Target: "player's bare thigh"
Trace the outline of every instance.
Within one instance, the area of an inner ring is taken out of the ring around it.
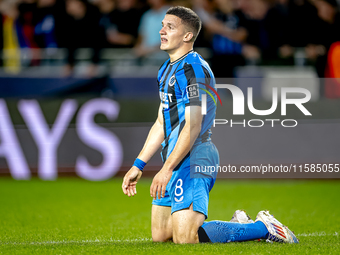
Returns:
[[[173,237],[172,236],[173,231],[172,226],[171,207],[152,205],[151,229],[152,231],[152,238],[154,242],[164,242],[169,240]]]
[[[199,243],[198,232],[198,228],[203,225],[205,218],[204,214],[194,211],[193,210],[192,204],[188,209],[181,210],[173,213],[172,216],[173,238],[174,243]]]

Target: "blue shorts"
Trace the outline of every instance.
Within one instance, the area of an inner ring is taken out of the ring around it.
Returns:
[[[207,219],[208,215],[208,211],[209,193],[215,182],[216,178],[216,174],[202,173],[197,174],[195,171],[196,167],[211,166],[217,167],[219,163],[219,156],[216,146],[210,141],[194,145],[194,146],[190,153],[176,168],[173,172],[172,176],[166,188],[165,196],[160,199],[154,199],[152,203],[153,205],[166,206],[171,206],[171,214],[177,211],[189,208],[192,203],[193,205],[193,210],[204,214]]]

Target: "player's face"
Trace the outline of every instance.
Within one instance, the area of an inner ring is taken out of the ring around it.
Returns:
[[[162,28],[159,33],[160,33],[161,39],[161,44],[160,48],[165,51],[169,53],[169,52],[174,51],[182,46],[185,42],[185,37],[187,33],[185,29],[185,27],[182,23],[180,18],[176,16],[166,14],[162,22]]]

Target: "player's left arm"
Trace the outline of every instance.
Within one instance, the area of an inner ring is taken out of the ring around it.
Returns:
[[[153,180],[152,184],[150,188],[150,195],[155,199],[157,198],[156,195],[157,194],[159,198],[164,196],[166,187],[171,178],[172,173],[175,168],[183,159],[189,152],[193,145],[201,130],[202,119],[203,117],[201,113],[201,106],[193,105],[185,107],[185,124],[180,134],[174,149],[164,164],[162,168],[155,176]]]

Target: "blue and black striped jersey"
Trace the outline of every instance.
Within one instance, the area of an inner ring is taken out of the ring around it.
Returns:
[[[196,52],[191,51],[186,54],[174,62],[170,62],[169,58],[160,68],[158,74],[158,82],[160,97],[162,105],[164,136],[162,155],[163,162],[165,162],[173,150],[177,142],[179,136],[185,124],[185,108],[188,106],[197,105],[201,106],[202,96],[208,92],[207,101],[207,113],[203,117],[200,134],[195,142],[196,144],[200,142],[210,140],[211,130],[215,116],[216,108],[216,95],[209,92],[209,87],[215,89],[215,78],[207,62]]]

